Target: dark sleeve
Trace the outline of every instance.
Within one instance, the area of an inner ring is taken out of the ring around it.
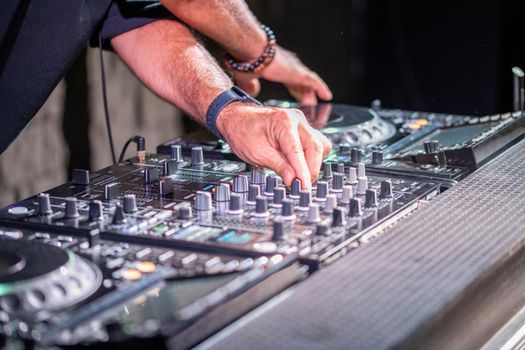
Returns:
[[[91,46],[98,46],[99,42],[99,35],[102,40],[104,48],[109,48],[109,40],[113,37],[126,32],[137,28],[160,19],[174,18],[158,1],[144,0],[117,0],[112,2],[106,17],[99,31],[91,38]]]

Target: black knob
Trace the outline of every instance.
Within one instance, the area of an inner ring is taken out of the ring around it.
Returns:
[[[293,217],[294,213],[294,204],[292,200],[288,199],[283,199],[282,204],[281,216],[286,217]]]
[[[52,214],[51,204],[50,199],[50,197],[48,193],[42,193],[38,195],[38,211],[39,215],[48,215]]]
[[[308,190],[300,190],[299,203],[299,209],[306,210],[308,210],[308,208],[311,203],[311,192]]]
[[[79,215],[77,207],[77,199],[74,197],[69,197],[64,199],[66,204],[65,209],[65,213],[64,217],[70,219],[79,217]]]
[[[345,165],[343,163],[339,163],[338,165],[337,163],[337,169],[336,169],[338,173],[344,174]]]
[[[344,184],[344,174],[338,172],[333,174],[332,185],[332,191],[337,192],[341,192]]]
[[[258,196],[261,194],[260,191],[260,186],[255,184],[250,184],[249,187],[247,202],[249,204],[255,204],[256,198]]]
[[[328,182],[323,181],[319,181],[317,182],[316,199],[319,200],[323,200],[325,199],[327,194],[328,194]]]
[[[258,216],[266,216],[269,214],[268,211],[268,205],[266,197],[260,195],[256,197],[256,201],[255,214],[253,215]]]
[[[332,177],[332,164],[330,163],[325,162],[323,165],[323,178],[327,179],[331,179]]]
[[[192,147],[191,152],[191,165],[194,166],[199,166],[204,164],[203,150],[202,147]]]
[[[339,149],[339,153],[342,154],[349,153],[351,149],[350,145],[346,144],[340,144]]]
[[[91,221],[95,221],[102,220],[103,218],[103,207],[102,202],[98,200],[95,200],[89,203],[89,218]]]
[[[182,153],[182,149],[181,145],[172,145],[171,148],[171,159],[173,160],[177,163],[183,162]]]
[[[385,180],[381,182],[380,187],[380,198],[391,198],[393,197],[392,184],[390,180]]]
[[[356,217],[362,215],[361,202],[360,200],[356,198],[351,198],[349,204],[349,216],[352,217]]]
[[[124,211],[120,203],[116,203],[115,208],[115,210],[112,222],[113,225],[121,225],[125,223],[127,221],[125,216]]]
[[[270,195],[270,196],[273,195],[274,189],[280,185],[280,179],[276,176],[268,176],[266,179],[265,194]]]
[[[328,224],[323,222],[316,225],[315,230],[315,235],[318,236],[325,236],[329,234],[330,232],[330,228]]]
[[[112,200],[116,198],[120,195],[120,184],[117,182],[113,182],[115,183],[111,183],[104,186],[104,199],[107,201]]]
[[[337,207],[333,209],[332,216],[332,227],[342,227],[345,225],[344,216],[345,213],[343,208]]]
[[[240,194],[234,192],[230,194],[229,209],[229,213],[233,214],[237,214],[242,212],[242,206],[241,208],[242,202],[242,198]]]
[[[83,186],[89,185],[90,181],[90,174],[89,170],[77,169],[73,169],[72,174],[72,178],[71,183],[78,185],[85,185]]]
[[[273,205],[276,206],[280,206],[282,203],[283,199],[287,198],[286,197],[286,192],[285,188],[281,187],[275,187],[273,191]]]
[[[376,207],[377,205],[377,193],[375,189],[367,189],[365,195],[365,207],[368,208]]]
[[[383,160],[383,152],[381,151],[373,151],[372,154],[372,164],[377,165],[378,165],[382,164]]]
[[[177,162],[174,160],[167,160],[163,162],[163,170],[164,176],[167,176],[175,174],[178,168]]]
[[[248,177],[245,175],[239,175],[233,178],[233,192],[241,193],[245,193],[248,192]]]
[[[356,164],[362,161],[362,150],[359,148],[352,148],[350,152],[350,159],[351,163]]]
[[[291,198],[299,198],[300,194],[301,186],[301,180],[299,179],[293,179],[292,181],[290,195]]]
[[[144,171],[144,183],[149,184],[149,183],[153,183],[160,180],[160,173],[158,169],[156,168],[146,168]]]
[[[182,202],[178,207],[178,218],[182,220],[186,220],[192,218],[193,216],[191,203],[187,202]]]
[[[136,196],[135,194],[125,194],[123,198],[123,208],[125,213],[132,213],[137,211]]]
[[[272,241],[280,241],[283,239],[284,235],[284,225],[282,221],[277,219],[275,219],[273,223],[273,230]]]
[[[431,154],[436,153],[439,149],[439,141],[437,140],[428,140],[424,142],[424,149],[426,154]]]

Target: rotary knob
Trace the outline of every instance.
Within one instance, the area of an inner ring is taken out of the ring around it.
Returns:
[[[233,178],[233,192],[241,193],[245,193],[248,192],[248,177],[245,175],[239,175]]]
[[[332,167],[331,163],[329,163],[325,162],[323,165],[323,178],[326,179],[331,179],[332,177]]]
[[[326,197],[325,205],[324,208],[324,212],[327,213],[331,213],[337,205],[337,197],[333,194],[328,194]]]
[[[114,225],[121,225],[125,223],[127,221],[125,216],[124,211],[120,203],[116,203],[115,207],[115,211],[113,216],[112,223]]]
[[[248,197],[246,203],[250,205],[254,205],[256,201],[256,197],[260,195],[260,186],[258,185],[252,184],[250,185],[249,186]]]
[[[380,187],[380,198],[384,199],[387,198],[393,198],[392,183],[390,180],[385,180],[381,182]]]
[[[350,159],[351,163],[356,164],[362,161],[362,150],[359,148],[352,148],[350,152]]]
[[[276,187],[273,191],[273,200],[272,205],[276,207],[280,207],[282,205],[282,201],[286,198],[286,192],[285,188],[280,187]]]
[[[215,193],[215,197],[217,202],[226,202],[230,200],[230,188],[228,184],[221,184],[216,187]]]
[[[182,202],[178,207],[178,219],[184,220],[191,219],[193,216],[191,203],[187,202]]]
[[[69,198],[65,198],[65,205],[66,203],[65,209],[65,213],[64,217],[68,219],[71,219],[79,217],[79,215],[77,207],[77,199],[74,197],[67,197]]]
[[[344,183],[344,174],[342,173],[337,172],[333,174],[332,185],[332,191],[335,192],[342,192],[342,190]]]
[[[330,234],[330,227],[325,223],[320,223],[316,225],[315,231],[315,235],[318,236],[326,236]]]
[[[368,188],[368,180],[366,176],[364,177],[359,177],[358,180],[357,189],[356,193],[359,195],[365,195]]]
[[[92,221],[96,221],[104,219],[103,214],[103,207],[102,202],[98,200],[95,200],[89,203],[89,219]]]
[[[208,211],[212,210],[212,200],[211,195],[209,192],[201,191],[197,191],[195,198],[195,209],[198,211]]]
[[[345,225],[344,214],[344,209],[339,207],[335,207],[332,213],[332,222],[331,226],[334,227],[342,227]]]
[[[372,154],[372,164],[374,165],[378,165],[382,164],[383,160],[383,152],[381,151],[373,151]]]
[[[274,189],[280,186],[280,178],[277,177],[272,175],[267,177],[265,183],[266,181],[265,191],[265,195],[270,196],[272,196],[274,192]]]
[[[299,179],[293,179],[292,182],[291,186],[290,195],[288,195],[292,198],[299,198],[300,194],[301,186],[301,180]]]
[[[265,185],[266,181],[266,177],[265,170],[262,168],[255,167],[251,170],[250,177],[250,182],[253,184],[261,185]]]
[[[39,215],[48,215],[52,214],[51,204],[50,197],[48,193],[42,193],[38,195],[38,211]]]
[[[352,167],[350,167],[348,173],[348,182],[350,185],[354,185],[358,183],[357,176],[357,172],[356,168]]]
[[[259,217],[264,217],[269,216],[267,199],[263,196],[258,196],[256,197],[255,206],[255,211],[252,215]]]
[[[339,147],[339,152],[340,154],[344,154],[349,153],[351,149],[350,145],[346,144],[340,144]]]
[[[137,211],[136,196],[135,194],[125,194],[123,198],[123,208],[125,213],[132,213]]]
[[[361,202],[358,198],[352,198],[349,203],[349,216],[352,217],[357,217],[361,215],[362,215]]]
[[[242,198],[240,194],[236,193],[231,193],[230,197],[228,213],[230,214],[234,214],[235,215],[240,214],[243,212],[242,205]]]
[[[361,163],[358,163],[357,176],[358,178],[367,176],[366,175],[366,168],[364,163],[363,162],[359,162]]]
[[[182,153],[182,149],[181,145],[172,145],[171,148],[171,159],[178,163],[183,162]]]
[[[284,235],[284,225],[282,221],[277,219],[275,219],[273,223],[273,230],[272,241],[280,241],[283,239]]]
[[[341,203],[346,204],[348,204],[350,200],[353,196],[353,190],[352,186],[348,185],[344,185],[342,190],[341,199],[340,198]]]
[[[321,220],[319,212],[320,207],[319,206],[317,203],[311,203],[308,209],[307,223],[316,223],[320,221]]]
[[[336,169],[338,173],[344,174],[345,170],[344,172],[345,167],[343,163],[339,163],[338,165],[337,163],[337,167]]]
[[[365,206],[366,208],[370,208],[377,207],[377,193],[375,189],[368,189],[366,190],[365,199]]]
[[[308,208],[311,202],[311,192],[308,190],[300,190],[299,203],[299,210],[308,210]]]
[[[199,166],[204,164],[203,150],[202,147],[198,146],[200,147],[192,147],[191,152],[191,165],[194,166]]]
[[[317,183],[316,196],[316,200],[320,201],[324,201],[325,200],[328,193],[328,182],[322,181],[318,181]]]
[[[292,200],[288,199],[283,199],[282,203],[282,207],[281,214],[282,218],[286,220],[291,220],[295,218],[294,211],[294,204]]]

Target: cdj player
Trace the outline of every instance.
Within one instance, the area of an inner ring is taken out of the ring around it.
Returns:
[[[153,346],[157,348],[186,348],[194,346],[278,293],[332,263],[344,255],[353,253],[390,232],[393,226],[522,138],[525,128],[525,118],[521,111],[482,117],[451,115],[383,109],[377,100],[368,108],[339,104],[323,104],[311,107],[280,101],[268,101],[272,105],[303,110],[312,124],[330,138],[335,146],[323,164],[319,178],[305,191],[297,178],[288,189],[276,174],[264,169],[252,168],[238,159],[224,142],[177,139],[158,146],[158,154],[146,154],[139,148],[137,156],[95,172],[74,169],[69,182],[0,209],[0,345],[10,349],[31,348],[44,349],[76,347],[95,348],[127,348]]]

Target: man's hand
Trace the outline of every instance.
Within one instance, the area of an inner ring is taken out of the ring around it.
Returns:
[[[232,71],[233,79],[238,82],[239,86],[244,90],[253,96],[257,96],[260,91],[260,86],[259,77],[271,81],[281,83],[286,86],[291,95],[299,102],[306,105],[313,105],[317,104],[317,97],[327,101],[332,99],[332,93],[326,84],[317,74],[306,67],[295,54],[282,48],[277,46],[274,60],[264,69],[258,73],[243,73],[236,71]]]
[[[238,102],[229,105],[221,112],[217,121],[217,125],[220,132],[234,152],[241,158],[248,163],[272,169],[282,178],[285,184],[289,186],[294,178],[301,179],[304,188],[310,188],[311,182],[316,179],[319,173],[322,161],[331,149],[330,141],[318,131],[312,128],[301,111],[294,109],[283,109],[257,106]]]

